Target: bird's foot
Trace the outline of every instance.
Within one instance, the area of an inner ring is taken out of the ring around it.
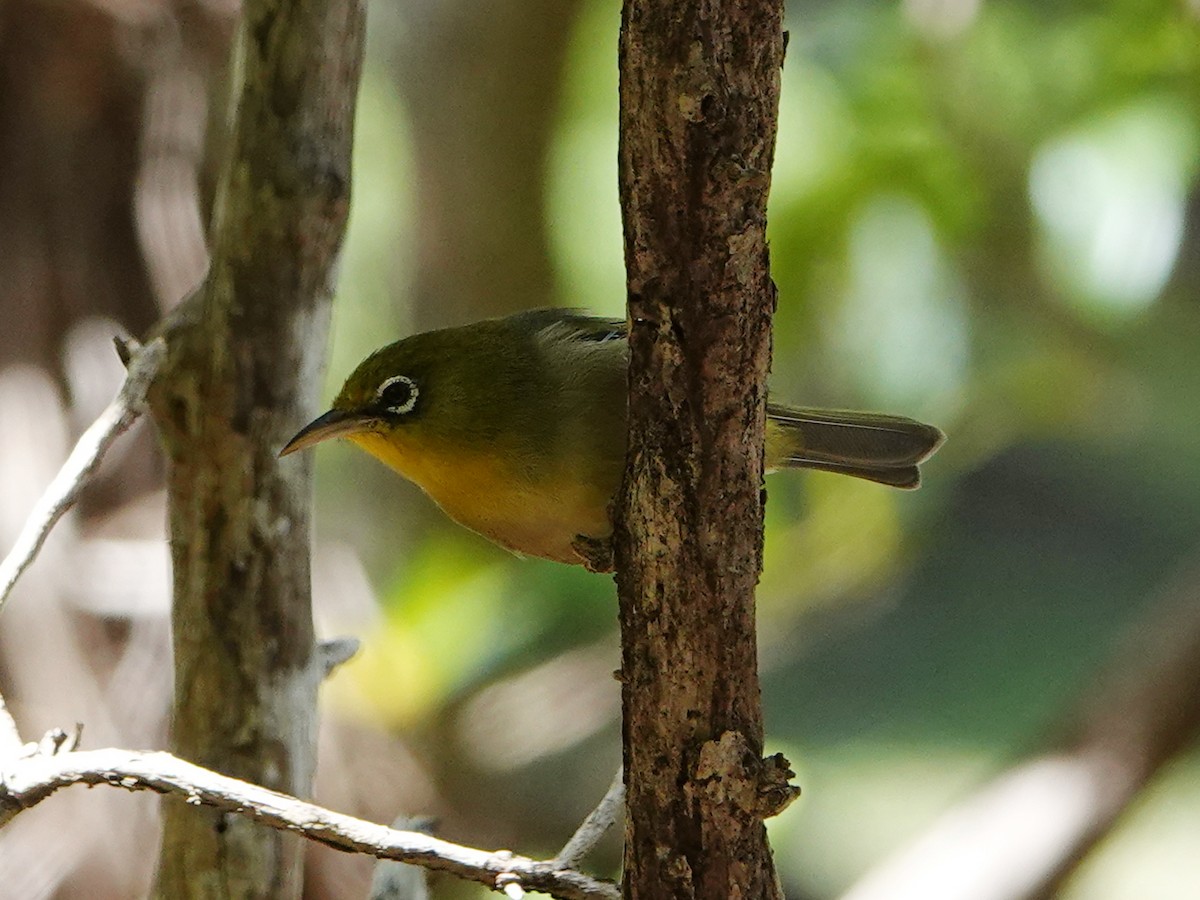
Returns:
[[[578,534],[572,542],[572,547],[579,556],[583,565],[590,571],[600,573],[612,572],[614,568],[614,553],[611,538],[596,538]]]

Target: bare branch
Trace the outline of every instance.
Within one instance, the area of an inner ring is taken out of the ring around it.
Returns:
[[[62,516],[75,502],[83,486],[94,472],[103,456],[115,440],[132,425],[144,408],[147,391],[165,356],[165,342],[159,339],[132,351],[126,378],[114,400],[80,438],[72,452],[35,507],[11,550],[0,565],[0,611],[2,611],[15,584],[37,555],[50,531]]]
[[[623,766],[618,769],[608,790],[597,806],[585,819],[554,859],[554,862],[563,867],[574,868],[596,845],[621,814],[624,808],[625,794],[624,771]]]
[[[0,763],[0,826],[61,788],[75,784],[102,785],[182,796],[188,804],[240,815],[276,829],[292,832],[336,849],[400,861],[450,873],[498,890],[515,883],[566,900],[617,900],[621,894],[613,884],[558,865],[555,861],[537,861],[502,850],[490,852],[453,844],[417,832],[400,831],[332,811],[304,801],[196,766],[164,752],[140,752],[111,748],[5,760]]]
[[[380,860],[375,868],[368,900],[429,900],[427,873],[424,868],[391,860]],[[431,834],[434,823],[433,818],[400,816],[392,824],[392,829]]]

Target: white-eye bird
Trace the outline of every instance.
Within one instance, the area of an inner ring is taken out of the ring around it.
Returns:
[[[422,488],[451,518],[513,552],[570,563],[588,563],[578,542],[604,543],[613,531],[608,509],[622,476],[626,438],[626,378],[628,355],[626,322],[587,316],[571,310],[543,309],[410,336],[374,352],[349,376],[329,411],[302,429],[281,451],[282,456],[334,437],[345,437]],[[942,443],[943,433],[932,426],[899,416],[784,406],[770,401],[767,412],[765,458],[767,470],[801,467],[841,473],[901,488],[916,488],[921,478],[917,467]]]

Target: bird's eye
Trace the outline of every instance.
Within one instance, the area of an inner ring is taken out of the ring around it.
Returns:
[[[402,415],[411,412],[415,407],[419,392],[415,382],[407,376],[400,375],[390,377],[381,384],[377,391],[376,397],[379,404],[393,414]]]

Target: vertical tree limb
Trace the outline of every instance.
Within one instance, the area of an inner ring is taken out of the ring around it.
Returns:
[[[139,349],[130,364],[130,371],[117,396],[80,438],[64,465],[43,494],[11,549],[0,562],[0,613],[21,575],[36,557],[53,526],[74,504],[86,481],[98,467],[103,455],[116,439],[129,428],[141,413],[147,390],[162,360],[165,350],[160,340]]]
[[[763,434],[775,290],[770,277],[765,227],[783,56],[782,2],[744,4],[723,0],[681,4],[626,0],[621,29],[621,138],[619,168],[631,323],[630,445],[615,542],[623,645],[624,742],[629,814],[625,859],[625,897],[780,897],[762,820],[793,796],[778,761],[764,761],[753,596],[761,565]]]
[[[362,49],[364,12],[360,0],[248,0],[240,40],[242,80],[232,146],[217,194],[211,240],[214,255],[206,283],[170,335],[167,364],[150,397],[169,458],[170,521],[175,589],[173,622],[176,675],[173,725],[175,750],[185,758],[236,777],[301,796],[308,794],[314,762],[315,696],[323,667],[314,652],[309,591],[308,461],[277,462],[276,451],[315,406],[336,265],[348,212],[352,134]],[[298,842],[239,819],[167,802],[158,894],[172,899],[205,896],[283,898],[299,895],[300,855]]]

